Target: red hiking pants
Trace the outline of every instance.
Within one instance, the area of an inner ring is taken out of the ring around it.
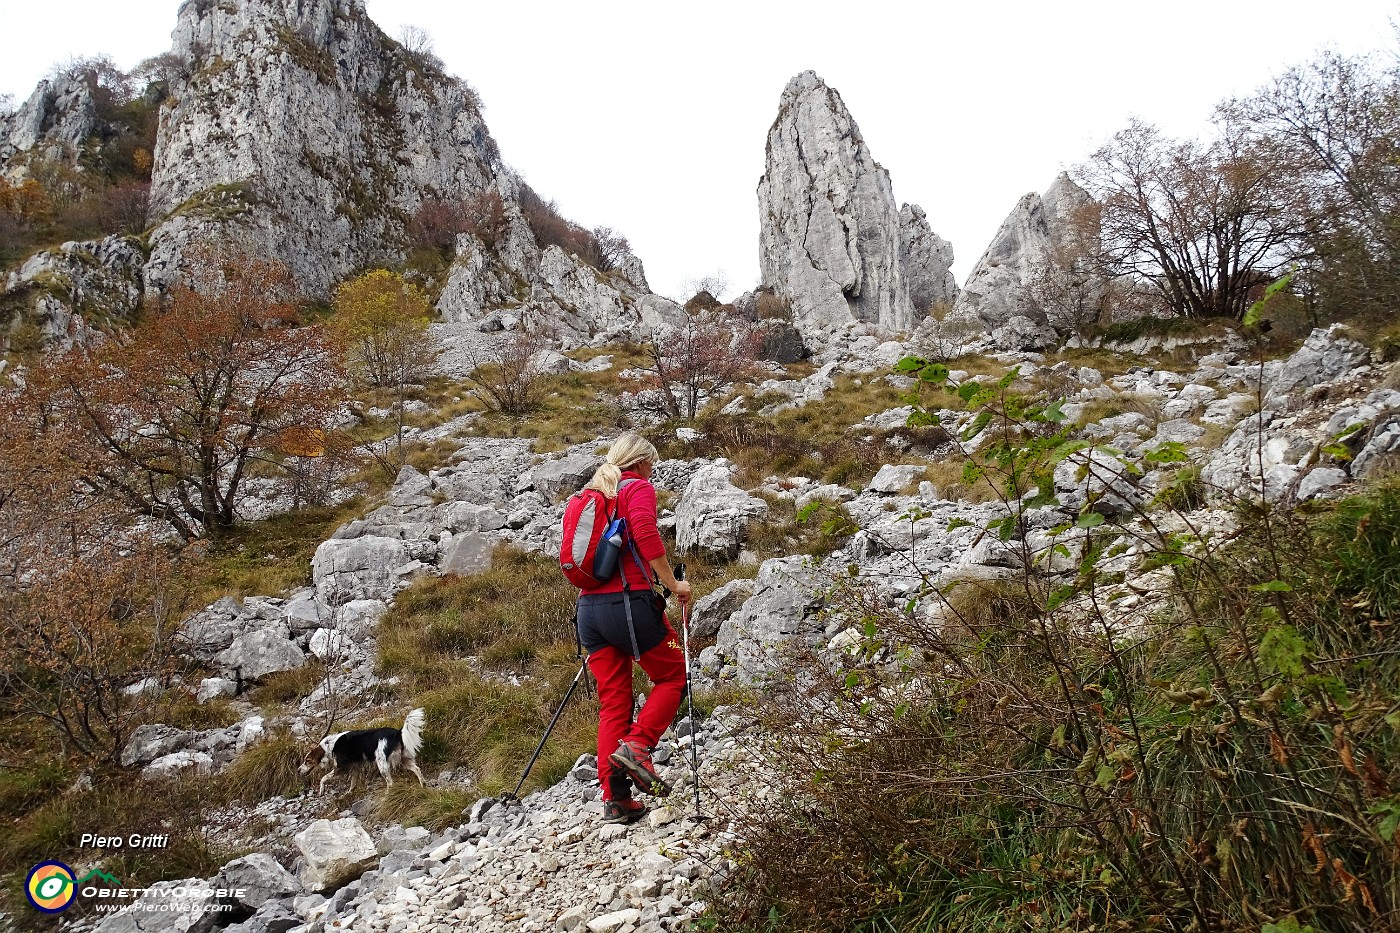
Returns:
[[[597,682],[601,709],[598,733],[598,772],[603,800],[630,797],[630,786],[624,771],[612,767],[609,757],[623,740],[632,741],[651,749],[672,722],[684,694],[686,673],[677,635],[667,620],[668,638],[641,655],[639,664],[652,682],[653,688],[634,723],[633,700],[632,658],[630,654],[610,645],[594,651],[588,658],[588,665]]]

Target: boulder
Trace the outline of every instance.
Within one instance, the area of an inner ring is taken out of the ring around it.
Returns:
[[[238,637],[230,647],[215,657],[214,662],[232,678],[242,681],[255,681],[274,673],[299,668],[306,663],[306,655],[290,638],[288,630],[279,624]]]
[[[1312,469],[1303,477],[1298,486],[1296,496],[1298,501],[1305,501],[1323,496],[1336,487],[1348,481],[1349,477],[1345,471],[1340,468],[1320,466]]]
[[[390,505],[403,508],[432,504],[431,494],[432,484],[430,479],[412,466],[405,464],[396,477],[394,485],[390,491],[388,499]]]
[[[1386,460],[1388,456],[1400,451],[1400,415],[1392,415],[1375,423],[1364,446],[1354,459],[1351,466],[1352,474],[1359,478],[1365,477]]]
[[[572,371],[572,362],[567,356],[554,350],[544,349],[533,353],[527,363],[530,370],[537,373],[551,375],[565,375]]]
[[[571,455],[559,459],[547,461],[531,469],[525,477],[526,488],[532,487],[549,500],[553,501],[572,494],[584,486],[592,477],[601,460],[596,456]]]
[[[1092,510],[1106,515],[1129,514],[1140,497],[1136,488],[1137,478],[1129,466],[1114,455],[1098,449],[1088,449],[1073,454],[1061,461],[1054,471],[1053,478],[1060,502],[1064,507],[1077,510],[1090,502]]]
[[[884,464],[867,486],[868,490],[883,494],[895,494],[900,492],[907,486],[926,471],[926,467],[919,465],[900,465]]]
[[[322,626],[329,620],[332,614],[330,607],[316,599],[314,590],[308,589],[289,598],[284,607],[282,618],[292,632],[300,633],[310,631]]]
[[[722,623],[742,607],[745,601],[754,593],[755,581],[747,578],[740,578],[729,582],[695,602],[690,614],[691,635],[696,638],[711,638],[717,634]]]
[[[353,642],[347,633],[341,629],[321,628],[314,631],[308,641],[308,649],[309,653],[322,661],[341,661],[345,660],[353,648]]]
[[[730,464],[721,460],[695,471],[676,506],[676,536],[678,552],[683,553],[698,551],[715,559],[731,559],[737,556],[745,538],[748,523],[752,519],[766,514],[768,504],[733,485],[730,480]]]
[[[293,837],[303,862],[299,879],[307,890],[323,893],[334,891],[357,878],[377,860],[378,854],[373,841],[358,819],[350,816],[333,821],[321,818]]]
[[[411,559],[406,544],[401,540],[378,535],[367,535],[351,539],[332,539],[324,542],[317,548],[312,564],[313,578],[319,599],[332,607],[357,599],[379,599],[395,592],[402,579],[404,569]]]
[[[484,572],[492,567],[492,555],[495,542],[488,536],[474,532],[454,536],[444,548],[439,568],[442,574],[470,575]]]
[[[807,557],[791,556],[764,561],[754,582],[754,594],[744,602],[740,609],[722,622],[716,638],[716,649],[737,664],[739,679],[755,683],[768,673],[768,650],[820,629],[813,620],[823,604],[821,576],[810,567]]]
[[[231,697],[237,694],[237,682],[231,679],[219,677],[201,679],[196,695],[197,702],[204,703],[220,697]]]
[[[590,933],[617,933],[625,928],[634,928],[641,917],[641,911],[635,908],[626,908],[621,910],[602,915],[587,921],[586,928]]]
[[[782,93],[778,115],[768,133],[765,173],[759,184],[760,256],[763,285],[790,302],[794,324],[803,337],[820,337],[852,322],[862,322],[893,331],[910,331],[916,320],[915,293],[926,302],[951,292],[951,248],[930,231],[921,211],[909,206],[902,215],[894,198],[888,173],[875,161],[839,94],[810,70],[793,77]]]
[[[194,740],[195,734],[161,724],[147,724],[139,727],[134,731],[123,748],[120,761],[123,767],[130,767],[136,764],[144,764],[188,747]]]
[[[141,775],[144,780],[169,780],[191,773],[200,776],[207,776],[213,772],[213,758],[207,753],[188,749],[162,756],[152,761],[142,769]]]
[[[255,911],[268,901],[294,896],[302,893],[302,886],[295,876],[280,865],[272,856],[262,853],[253,853],[234,860],[224,865],[215,879],[214,887],[243,890],[241,896],[236,898],[236,903]]]
[[[241,754],[253,745],[261,741],[267,735],[265,716],[256,715],[248,718],[239,725],[236,741],[236,751]]]
[[[464,501],[452,501],[439,506],[435,512],[435,520],[444,528],[454,533],[467,532],[488,532],[498,530],[506,526],[507,518],[502,512],[492,507]]]

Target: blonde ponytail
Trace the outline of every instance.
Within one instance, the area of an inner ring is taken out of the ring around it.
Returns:
[[[609,499],[616,498],[623,470],[638,463],[649,460],[654,463],[659,455],[654,445],[637,434],[629,432],[618,437],[610,447],[604,463],[598,467],[586,488],[596,489]]]

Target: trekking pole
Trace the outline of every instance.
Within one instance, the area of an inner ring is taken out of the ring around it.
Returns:
[[[698,753],[696,737],[696,725],[693,701],[688,635],[689,631],[689,608],[690,600],[681,603],[683,655],[686,676],[685,687],[690,725],[690,748],[697,823],[703,819],[701,812],[700,785],[698,774]],[[685,570],[685,563],[678,563],[676,570],[676,580],[684,580]]]
[[[548,738],[554,729],[566,706],[579,684],[585,678],[588,661],[584,660],[564,696],[564,697],[539,742],[531,758],[513,791],[503,795],[500,803],[505,804],[519,800],[518,794],[533,767],[536,763]]]

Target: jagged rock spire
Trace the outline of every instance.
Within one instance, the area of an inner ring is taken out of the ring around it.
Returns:
[[[909,331],[932,303],[950,302],[957,292],[950,271],[952,247],[932,232],[918,206],[897,207],[887,171],[876,163],[839,94],[811,70],[793,77],[782,94],[778,115],[768,133],[766,171],[758,187],[762,283],[792,303],[795,325],[808,338],[850,322],[864,322],[892,331]]]

